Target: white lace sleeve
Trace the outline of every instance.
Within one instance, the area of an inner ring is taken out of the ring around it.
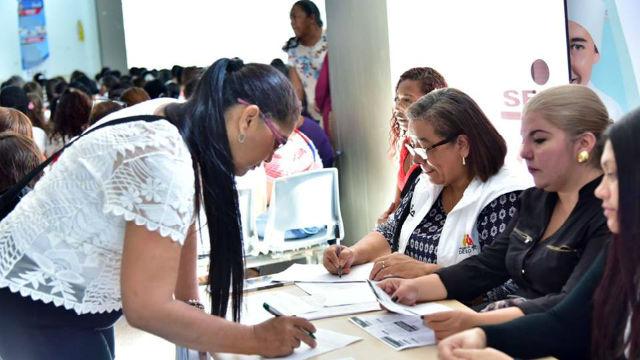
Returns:
[[[144,226],[151,231],[158,231],[161,235],[183,244],[189,227],[192,222],[194,209],[194,174],[190,154],[181,139],[165,139],[169,141],[157,145],[140,148],[128,148],[117,153],[111,174],[103,181],[104,205],[104,212],[123,217],[128,221],[133,221],[138,225]]]

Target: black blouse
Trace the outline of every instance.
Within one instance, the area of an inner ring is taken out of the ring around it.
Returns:
[[[585,359],[589,358],[592,311],[593,307],[592,301],[593,296],[603,274],[606,256],[604,252],[597,259],[575,288],[568,295],[564,300],[547,312],[522,317],[506,323],[481,327],[486,335],[487,345],[520,358],[535,358],[547,356],[553,356],[560,359]]]
[[[600,177],[583,186],[579,193],[578,202],[566,221],[554,234],[545,240],[540,240],[549,222],[558,198],[556,193],[551,193],[535,188],[525,190],[521,195],[520,209],[505,231],[490,245],[485,247],[480,254],[466,259],[455,265],[436,271],[448,291],[448,297],[467,301],[498,285],[511,278],[519,288],[516,294],[530,300],[517,305],[525,314],[546,311],[561,301],[585,273],[608,240],[610,235],[600,202],[593,193],[600,181]]]

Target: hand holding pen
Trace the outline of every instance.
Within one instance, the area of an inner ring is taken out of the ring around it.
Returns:
[[[289,355],[304,342],[311,348],[315,348],[317,344],[313,334],[316,330],[313,324],[304,318],[292,316],[280,316],[275,314],[280,314],[277,310],[273,313],[274,308],[268,307],[273,310],[269,311],[277,317],[275,317],[256,325],[252,325],[252,335],[243,340],[254,343],[255,349],[251,352],[266,357],[279,357]],[[265,309],[269,306],[266,304]]]
[[[350,273],[350,270],[355,260],[355,252],[349,247],[338,245],[332,245],[326,249],[323,255],[323,266],[331,273],[339,276]]]
[[[273,307],[268,305],[267,303],[263,303],[263,308],[268,312],[273,315],[277,317],[284,316],[282,313]],[[315,328],[311,330],[307,329],[306,327],[300,326],[299,328],[304,331],[307,335],[313,339],[317,339],[316,338],[314,334]],[[307,320],[302,318],[297,318],[303,320],[313,327]]]
[[[338,275],[340,279],[342,277],[343,269],[344,266],[340,264],[340,255],[341,251],[343,248],[343,246],[339,244],[339,241],[336,246],[336,255],[338,259],[339,264],[338,267]]]

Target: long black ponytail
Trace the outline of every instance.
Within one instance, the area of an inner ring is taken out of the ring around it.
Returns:
[[[244,261],[242,235],[237,193],[235,183],[234,165],[226,130],[225,111],[240,98],[258,106],[263,113],[267,113],[276,121],[290,127],[298,118],[300,111],[294,91],[289,81],[272,66],[260,64],[243,64],[240,59],[219,59],[204,72],[189,102],[169,105],[165,112],[170,121],[178,127],[190,151],[196,175],[196,211],[204,206],[210,238],[208,289],[211,296],[211,314],[226,317],[230,288],[232,292],[233,321],[239,321],[243,289]]]

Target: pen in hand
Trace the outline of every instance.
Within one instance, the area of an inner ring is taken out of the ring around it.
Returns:
[[[276,309],[270,306],[266,303],[263,303],[263,308],[268,312],[273,315],[277,317],[282,316],[284,315]],[[316,339],[315,335],[311,332],[306,330],[307,329],[303,329],[309,336],[315,340]]]
[[[337,245],[336,254],[338,259],[338,263],[340,263],[340,255],[342,248],[342,246],[338,244]],[[342,276],[343,270],[343,266],[339,266],[338,269],[338,275],[340,279]]]

